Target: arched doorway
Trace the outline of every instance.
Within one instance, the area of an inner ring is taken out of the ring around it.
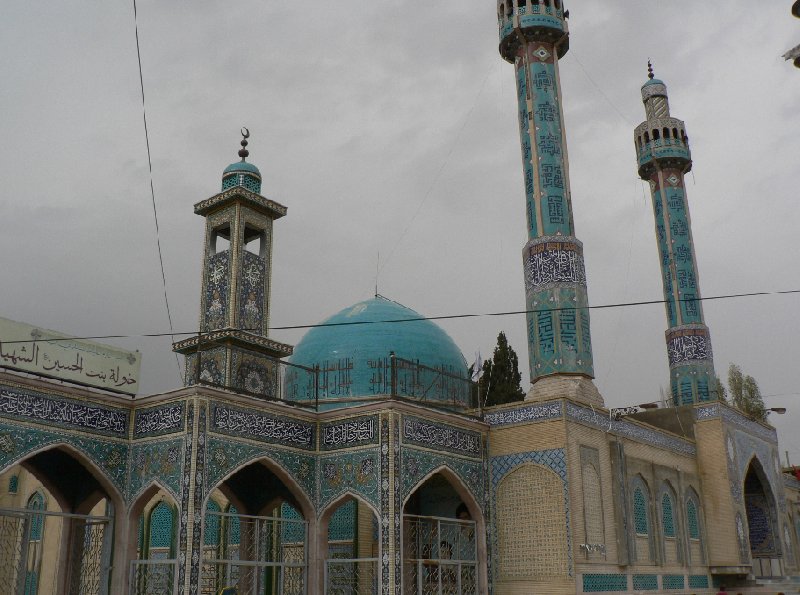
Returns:
[[[324,575],[325,595],[371,595],[378,592],[380,532],[377,513],[363,501],[351,495],[347,495],[330,506],[321,518],[320,533],[327,536],[319,551],[325,561]]]
[[[235,587],[238,595],[305,595],[307,591],[307,574],[309,551],[309,536],[307,519],[313,512],[310,502],[284,471],[267,460],[249,463],[225,479],[212,490],[207,500],[204,518],[204,543],[201,588],[202,595],[215,595],[222,589]]]
[[[113,517],[120,501],[119,494],[82,454],[67,445],[56,445],[32,454],[7,472],[14,476],[12,497],[0,512],[0,592],[15,595],[54,595],[58,593],[80,593],[88,595],[105,595],[110,592],[112,543],[114,538]]]
[[[781,576],[783,572],[778,525],[778,518],[775,499],[771,486],[762,466],[757,458],[753,458],[746,473],[744,483],[744,497],[751,557],[753,562],[753,573],[758,577]]]
[[[153,593],[173,594],[177,585],[178,570],[177,549],[178,507],[172,495],[157,484],[142,494],[132,509],[132,516],[136,529],[136,548],[135,557],[131,562],[131,595],[143,595]]]
[[[432,475],[413,492],[406,501],[403,512],[402,542],[403,560],[403,594],[408,595],[477,595],[479,578],[478,571],[478,524],[473,517],[476,507],[468,507],[445,473],[439,472]]]

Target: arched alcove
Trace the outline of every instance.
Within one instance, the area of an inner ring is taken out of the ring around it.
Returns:
[[[769,561],[779,559],[782,555],[776,503],[774,493],[767,476],[761,463],[757,457],[753,457],[749,464],[745,475],[743,489],[750,554],[753,561],[753,571],[756,576],[771,576],[773,572],[773,564]]]
[[[402,531],[403,573],[402,582],[404,595],[419,595],[430,592],[451,593],[461,595],[472,595],[483,591],[486,576],[485,563],[485,525],[479,506],[456,474],[444,467],[431,473],[412,490],[404,503]]]

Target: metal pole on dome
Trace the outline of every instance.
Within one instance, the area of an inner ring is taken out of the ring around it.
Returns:
[[[396,397],[397,379],[396,361],[396,357],[394,351],[390,351],[390,389],[392,397]]]

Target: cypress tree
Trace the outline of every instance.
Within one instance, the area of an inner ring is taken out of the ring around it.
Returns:
[[[482,370],[483,374],[479,382],[479,393],[481,402],[488,406],[520,401],[524,400],[524,393],[521,387],[521,376],[518,366],[518,356],[509,344],[505,335],[501,330],[498,336],[492,359],[484,362]]]

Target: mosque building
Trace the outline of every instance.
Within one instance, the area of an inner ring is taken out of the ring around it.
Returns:
[[[531,388],[522,402],[483,408],[461,351],[443,329],[410,308],[379,295],[334,313],[293,347],[268,337],[274,227],[288,208],[267,196],[259,169],[248,160],[246,129],[238,160],[223,171],[220,191],[193,208],[205,221],[199,333],[173,345],[185,360],[185,387],[160,394],[135,396],[138,354],[71,339],[20,323],[0,324],[0,522],[0,593],[23,595],[257,595],[485,595],[612,593],[716,593],[721,585],[736,586],[736,592],[765,592],[757,581],[781,584],[800,573],[800,481],[780,467],[776,431],[716,399],[710,332],[704,322],[684,176],[692,167],[686,124],[670,115],[666,85],[651,73],[641,89],[646,118],[633,134],[638,174],[650,184],[666,311],[671,400],[666,408],[609,410],[595,385],[584,252],[574,226],[558,60],[569,51],[568,14],[560,0],[498,0],[499,50],[516,77],[527,236],[522,251]]]

